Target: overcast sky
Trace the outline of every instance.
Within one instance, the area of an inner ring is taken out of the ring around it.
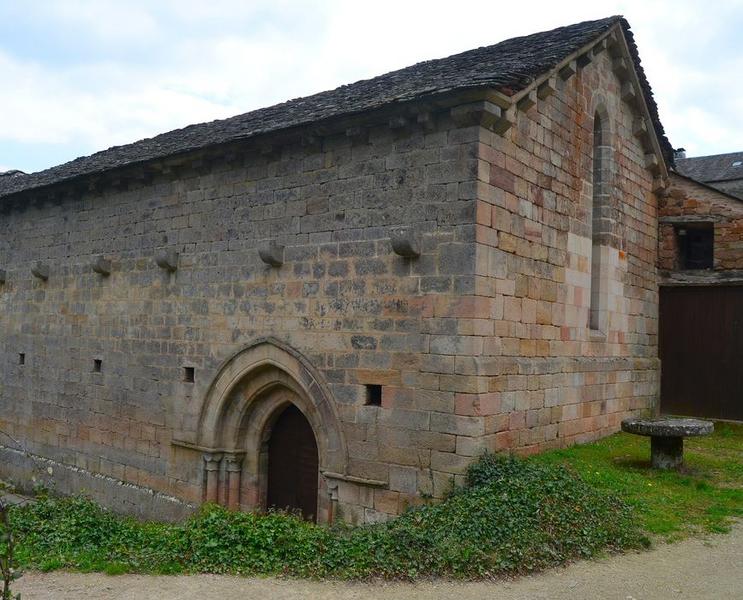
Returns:
[[[673,145],[686,147],[690,156],[743,150],[743,0],[673,1],[646,0],[521,2],[453,0],[447,2],[394,0],[341,1],[237,0],[0,0],[0,171],[14,167],[31,173],[96,151],[194,123],[222,118],[377,75],[421,61],[572,23],[617,14],[626,15],[635,34],[644,67],[656,96],[662,121]]]

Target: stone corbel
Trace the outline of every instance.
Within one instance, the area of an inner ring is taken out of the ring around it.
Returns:
[[[277,267],[281,266],[284,262],[284,254],[285,246],[277,243],[276,241],[271,240],[260,245],[258,249],[259,256],[262,261],[270,266]]]
[[[553,75],[539,85],[537,91],[537,95],[539,99],[544,99],[556,92],[557,86],[556,77]]]
[[[161,268],[171,273],[177,271],[178,259],[178,254],[176,251],[168,249],[162,249],[156,253],[155,260],[156,264]]]
[[[419,256],[421,252],[420,237],[412,227],[408,226],[395,227],[390,230],[390,237],[393,250],[398,255],[408,258],[415,258]]]
[[[107,259],[103,256],[97,256],[93,261],[91,266],[93,271],[105,277],[111,274],[111,261]]]
[[[668,178],[661,176],[656,176],[653,180],[652,189],[653,193],[657,195],[663,195],[667,192],[669,182]]]
[[[595,44],[591,51],[594,57],[602,53],[607,47],[607,41],[606,37]]]
[[[645,165],[647,169],[651,172],[656,175],[660,173],[661,166],[658,157],[655,153],[646,153],[645,156]]]
[[[649,132],[646,120],[642,117],[637,117],[633,123],[633,135],[635,136],[643,142],[643,144],[647,143]]]
[[[620,34],[616,31],[612,31],[605,39],[606,47],[612,57],[622,56],[622,43],[620,39]]]
[[[621,94],[622,100],[630,104],[636,103],[638,99],[637,92],[633,83],[628,80],[623,83],[621,89]]]
[[[570,60],[559,72],[560,78],[564,81],[566,81],[576,74],[578,69],[577,60]]]
[[[520,111],[526,112],[535,106],[537,102],[538,97],[536,89],[532,89],[518,101],[517,106]]]
[[[513,113],[511,109],[504,109],[491,102],[485,100],[465,104],[453,107],[450,112],[452,118],[458,126],[466,126],[479,125],[489,129],[500,135],[506,132],[513,125],[514,121]]]
[[[50,273],[48,265],[44,264],[38,260],[31,268],[31,272],[33,276],[43,281],[47,281]]]
[[[576,62],[578,68],[581,69],[585,68],[586,66],[590,64],[592,60],[592,56],[590,52],[587,52],[577,57]]]
[[[623,80],[628,77],[630,72],[630,68],[626,60],[622,57],[618,57],[613,60],[612,67],[613,71],[620,80]]]

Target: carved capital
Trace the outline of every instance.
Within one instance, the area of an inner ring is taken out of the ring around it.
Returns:
[[[243,458],[243,454],[235,454],[229,453],[224,455],[225,465],[227,472],[237,472],[241,471]]]
[[[220,466],[221,461],[223,457],[223,453],[204,453],[203,456],[206,471],[218,471]]]

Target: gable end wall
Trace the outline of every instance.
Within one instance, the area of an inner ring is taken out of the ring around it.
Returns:
[[[485,415],[484,447],[495,450],[512,448],[532,452],[583,442],[617,431],[624,417],[656,410],[659,387],[657,350],[658,304],[656,271],[657,239],[657,200],[652,191],[654,178],[645,166],[645,149],[632,132],[638,111],[620,98],[622,82],[612,71],[610,54],[605,50],[568,80],[557,79],[557,91],[527,111],[517,113],[516,124],[504,137],[479,129],[476,293],[487,306],[481,331],[485,352],[472,361],[471,370],[487,379],[487,388],[460,400],[472,413]],[[593,115],[599,107],[608,117],[612,151],[610,181],[610,244],[595,248],[602,263],[603,325],[599,332],[588,328],[590,306]]]

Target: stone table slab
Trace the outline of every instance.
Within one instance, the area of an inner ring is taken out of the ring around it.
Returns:
[[[651,460],[653,468],[664,469],[671,469],[680,467],[683,463],[683,437],[701,436],[711,434],[714,430],[714,424],[710,421],[687,418],[662,418],[632,418],[623,420],[621,427],[623,431],[634,434],[651,437]]]

